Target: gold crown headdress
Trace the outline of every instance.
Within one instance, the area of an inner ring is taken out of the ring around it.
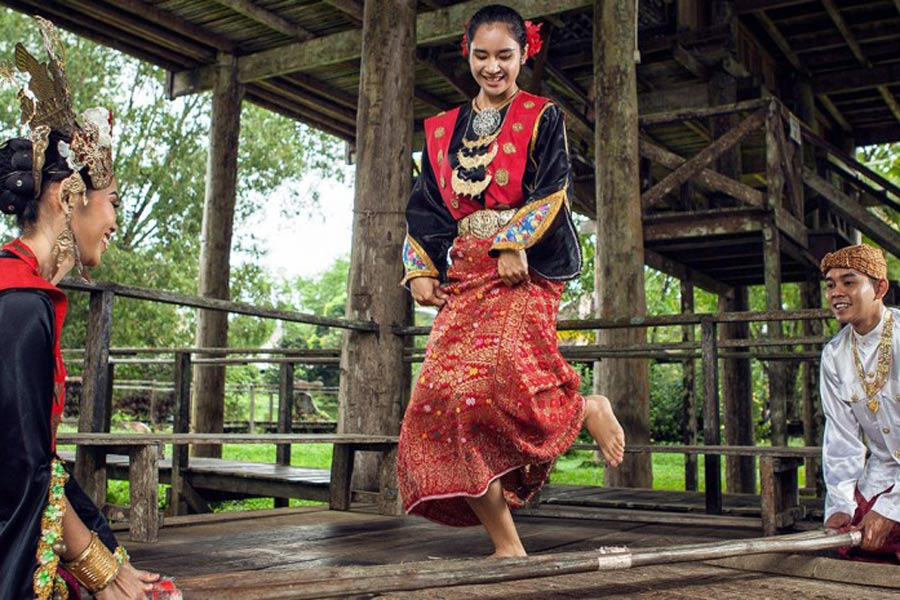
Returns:
[[[104,189],[112,183],[112,117],[110,111],[100,108],[90,109],[77,118],[73,110],[66,77],[64,48],[51,21],[35,16],[49,60],[42,64],[19,43],[15,47],[15,68],[21,73],[31,75],[27,85],[21,86],[18,95],[22,111],[22,123],[29,124],[32,147],[32,163],[35,197],[40,197],[45,153],[49,145],[51,131],[57,131],[70,141],[59,140],[56,149],[73,173],[60,183],[59,196],[66,210],[66,226],[53,247],[52,258],[55,263],[54,276],[69,256],[74,259],[75,267],[84,279],[88,279],[72,229],[73,202],[79,197],[87,205],[87,188],[80,172],[85,168],[95,189]],[[4,66],[0,75],[17,83],[13,69]]]
[[[21,73],[26,73],[31,77],[26,86],[22,86],[18,94],[22,112],[22,123],[27,123],[31,131],[29,137],[33,145],[33,171],[36,198],[41,194],[41,173],[51,130],[56,130],[71,139],[71,143],[59,142],[58,152],[76,174],[85,167],[95,188],[102,189],[108,186],[112,179],[112,117],[110,111],[100,108],[89,109],[77,117],[73,111],[65,70],[65,52],[53,23],[40,17],[34,17],[40,29],[48,59],[46,63],[41,63],[19,42],[15,48],[15,68]],[[4,73],[7,78],[15,80],[11,70],[7,67]]]

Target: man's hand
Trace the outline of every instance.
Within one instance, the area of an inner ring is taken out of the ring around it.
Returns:
[[[513,286],[529,280],[527,255],[524,250],[501,250],[498,259],[498,272],[501,279],[507,286]]]
[[[825,527],[827,528],[836,530],[849,525],[853,519],[849,514],[838,512],[831,515],[825,522]]]
[[[862,549],[868,551],[878,551],[884,546],[892,530],[898,523],[874,511],[869,511],[863,518],[859,526],[863,535],[861,546]]]
[[[448,296],[442,288],[438,279],[429,277],[416,277],[410,281],[410,289],[414,300],[420,305],[442,307],[446,302]]]

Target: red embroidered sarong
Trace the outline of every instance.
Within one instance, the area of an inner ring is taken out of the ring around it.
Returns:
[[[398,455],[399,484],[405,510],[448,525],[467,526],[480,523],[464,498],[483,495],[491,481],[500,477],[507,503],[516,508],[528,500],[545,482],[555,459],[570,446],[580,431],[584,404],[576,371],[559,355],[556,333],[556,318],[563,285],[531,274],[531,282],[509,287],[499,279],[496,260],[487,256],[492,242],[467,235],[456,238],[451,253],[452,263],[448,272],[450,299],[437,315],[428,341],[425,360],[402,424]]]
[[[900,522],[893,527],[882,547],[875,551],[865,551],[857,547],[843,547],[838,549],[839,555],[843,558],[866,562],[874,562],[900,564]],[[855,499],[858,504],[850,526],[859,526],[862,520],[872,509],[875,503],[882,494],[890,492],[894,487],[893,486],[875,495],[867,501],[857,488],[855,492]],[[851,527],[844,527],[841,531],[849,531]]]

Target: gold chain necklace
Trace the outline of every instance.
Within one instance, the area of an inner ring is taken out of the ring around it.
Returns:
[[[888,310],[880,337],[877,352],[877,363],[875,377],[872,381],[867,381],[865,370],[859,356],[855,332],[851,332],[851,343],[855,367],[864,389],[867,399],[866,406],[874,415],[878,412],[880,405],[877,395],[887,381],[891,365],[893,326],[893,314]]]

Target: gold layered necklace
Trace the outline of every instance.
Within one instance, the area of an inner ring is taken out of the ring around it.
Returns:
[[[473,99],[469,118],[474,131],[478,137],[474,140],[469,140],[464,132],[461,146],[457,153],[458,168],[453,170],[451,177],[451,187],[457,195],[470,197],[474,199],[480,197],[491,182],[492,176],[486,172],[498,152],[498,146],[495,142],[501,130],[503,121],[500,111],[515,99],[517,92],[499,106],[482,108],[478,106],[477,99]],[[483,177],[475,178],[482,173]]]
[[[858,352],[855,332],[851,332],[851,343],[855,367],[864,389],[867,399],[866,406],[875,415],[881,407],[877,395],[884,386],[887,380],[891,365],[893,326],[893,314],[888,310],[880,337],[877,352],[877,363],[873,381],[869,381]]]

